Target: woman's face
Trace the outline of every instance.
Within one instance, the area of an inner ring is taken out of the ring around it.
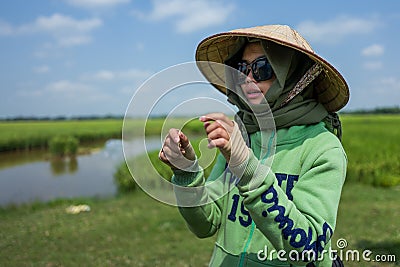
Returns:
[[[264,97],[267,92],[276,78],[275,74],[271,79],[264,81],[257,82],[253,77],[252,71],[251,70],[246,78],[245,83],[241,84],[242,90],[248,101],[252,104],[260,104]],[[245,48],[243,53],[242,60],[247,63],[251,63],[256,59],[260,57],[265,56],[264,50],[259,42],[255,43],[251,43],[247,44]]]

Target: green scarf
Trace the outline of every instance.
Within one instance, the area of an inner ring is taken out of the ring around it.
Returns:
[[[261,130],[272,128],[268,122],[268,118],[273,117],[276,129],[285,128],[296,125],[306,125],[320,122],[329,114],[322,104],[317,102],[313,95],[313,82],[287,104],[281,107],[280,106],[284,101],[291,90],[313,63],[306,55],[295,50],[269,41],[260,40],[268,60],[273,68],[276,78],[265,96],[265,102],[255,105],[248,103],[240,87],[235,81],[235,73],[229,68],[227,68],[226,75],[226,80],[228,101],[235,105],[239,108],[237,115],[241,120],[249,134]],[[238,51],[226,61],[226,64],[235,68],[243,53],[244,45],[248,40],[242,38],[238,43]]]

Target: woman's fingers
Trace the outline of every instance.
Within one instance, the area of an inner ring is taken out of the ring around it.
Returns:
[[[228,124],[232,123],[227,116],[222,113],[211,113],[204,116],[200,117],[200,120],[204,122],[205,131],[210,141],[209,146],[210,148],[215,147],[223,148],[230,139],[229,128],[232,128]]]
[[[190,160],[195,160],[195,154],[190,144],[188,137],[182,133],[179,129],[172,128],[169,131],[164,141],[162,148],[159,153],[160,160],[167,164],[171,166],[176,160],[181,160],[186,157]]]
[[[220,148],[224,148],[228,146],[229,142],[227,139],[223,138],[218,138],[214,139],[211,139],[208,145],[209,148],[213,148],[215,147]]]
[[[232,131],[234,124],[225,114],[221,113],[211,113],[200,117],[200,121],[204,122],[204,126],[206,130],[207,135],[208,134],[218,128],[220,128],[224,130],[229,133]]]
[[[223,138],[229,141],[230,137],[229,133],[222,127],[218,127],[208,132],[207,133],[208,138],[212,140],[219,138]]]
[[[177,156],[177,152],[179,152],[179,144],[178,146],[179,140],[179,130],[175,129],[170,129],[168,134],[165,139],[162,147],[159,153],[159,156],[160,160],[167,164],[170,164],[170,159],[171,159]]]
[[[163,162],[168,165],[171,165],[164,151],[164,149],[161,149],[159,153],[159,159]]]
[[[180,135],[179,137],[180,130],[173,128],[171,128],[168,133],[168,134],[167,138],[171,139],[175,144],[178,144],[180,141]]]
[[[177,129],[170,129],[168,134],[166,138],[165,139],[163,147],[165,147],[169,148],[169,150],[179,153],[180,150],[181,152],[180,138],[179,133],[181,132]]]
[[[223,113],[210,113],[205,115],[204,115],[200,117],[200,121],[204,122],[209,121],[216,121],[218,120],[223,121],[228,124],[230,124],[231,120]]]
[[[223,128],[222,125],[218,122],[215,121],[211,122],[206,122],[205,121],[204,126],[206,133],[207,134],[208,134],[213,131],[219,128]]]
[[[224,113],[210,113],[200,117],[200,121],[205,122],[217,121],[218,122],[222,125],[228,127],[233,127],[234,124],[233,124],[232,120],[227,117]]]
[[[189,146],[190,143],[188,137],[184,134],[182,133],[184,132],[179,131],[178,135],[180,144],[180,148],[181,146],[184,150],[185,149]]]

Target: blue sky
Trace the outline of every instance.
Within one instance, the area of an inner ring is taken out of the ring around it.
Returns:
[[[0,117],[27,116],[60,116],[124,114],[131,98],[142,83],[152,75],[176,64],[193,61],[195,48],[202,39],[212,34],[233,29],[268,24],[287,24],[299,31],[310,43],[315,51],[339,69],[350,85],[351,99],[345,110],[400,105],[400,54],[398,49],[400,36],[400,1],[327,1],[322,4],[318,1],[276,1],[174,0],[168,1],[154,0],[150,1],[128,0],[14,0],[0,2],[0,88],[2,96],[0,102]],[[203,93],[214,97],[214,92],[204,89]],[[177,104],[180,100],[179,94],[173,97]],[[168,112],[168,106],[159,109]],[[187,97],[195,90],[188,90]],[[215,97],[220,97],[216,92]]]

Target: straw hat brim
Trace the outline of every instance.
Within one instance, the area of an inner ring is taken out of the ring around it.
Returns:
[[[307,55],[313,60],[323,66],[324,70],[314,82],[315,93],[318,101],[324,105],[328,112],[336,112],[345,106],[349,100],[349,88],[344,78],[339,71],[323,58],[315,53],[311,47],[303,37],[296,31],[285,25],[267,25],[250,28],[240,29],[216,34],[206,38],[200,42],[196,50],[196,59],[198,67],[207,80],[222,93],[226,94],[226,87],[220,84],[225,84],[225,69],[219,64],[213,64],[207,62],[214,62],[224,64],[225,60],[234,54],[238,52],[238,41],[240,37],[249,37],[267,40],[299,51]]]

